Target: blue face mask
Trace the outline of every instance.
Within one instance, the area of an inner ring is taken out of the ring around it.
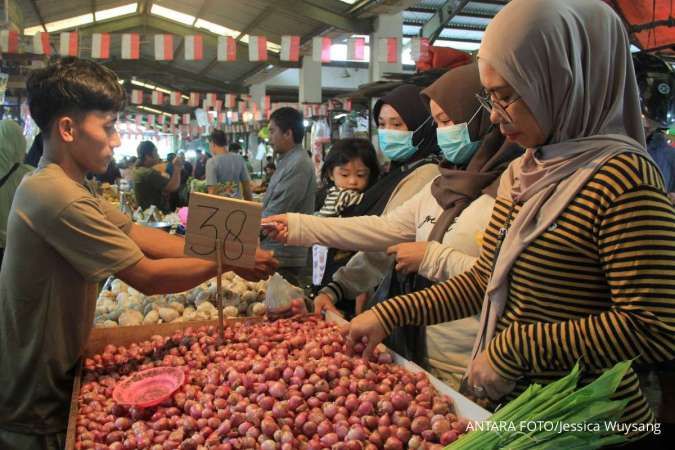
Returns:
[[[412,144],[413,132],[411,131],[402,131],[396,130],[378,129],[378,140],[380,149],[387,158],[393,161],[405,161],[415,154],[417,148]]]
[[[468,130],[468,123],[470,123],[480,110],[480,108],[467,123],[456,124],[441,128],[437,128],[437,142],[445,159],[450,163],[455,165],[462,166],[466,164],[472,157],[479,147],[480,141],[471,142]]]

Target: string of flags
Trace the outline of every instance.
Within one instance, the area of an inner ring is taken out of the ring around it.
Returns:
[[[123,33],[119,34],[95,33],[85,37],[80,36],[78,32],[62,32],[53,34],[58,39],[52,47],[52,34],[46,32],[39,32],[28,38],[22,37],[16,30],[0,30],[0,52],[7,54],[15,54],[25,52],[49,56],[55,51],[62,56],[82,56],[82,50],[88,47],[82,43],[88,40],[91,59],[106,59],[117,56],[125,60],[138,60],[141,56],[141,45],[152,45],[154,59],[158,61],[172,61],[176,55],[179,40],[173,34],[155,34],[149,39],[142,40],[139,33]],[[375,40],[376,54],[378,62],[395,63],[400,62],[401,46],[401,39],[397,37],[386,37]],[[186,61],[199,61],[204,59],[204,40],[202,34],[184,35],[183,56]],[[281,37],[280,61],[299,62],[301,45],[300,36],[294,35],[285,35]],[[217,36],[217,62],[233,62],[238,60],[237,40],[230,36]],[[325,64],[331,63],[331,47],[334,43],[330,37],[320,36],[312,38],[312,60]],[[267,37],[260,35],[248,37],[248,61],[259,62],[268,60]],[[352,37],[347,40],[347,59],[355,61],[366,61],[366,42],[364,37]],[[428,53],[429,43],[426,38],[411,38],[411,53],[413,61],[418,61]],[[113,55],[111,51],[113,39],[120,43],[119,55]]]

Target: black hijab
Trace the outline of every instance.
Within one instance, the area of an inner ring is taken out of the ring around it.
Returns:
[[[396,88],[378,100],[374,105],[372,117],[376,123],[383,105],[387,104],[393,107],[401,117],[409,130],[414,132],[413,137],[413,144],[419,148],[408,160],[400,162],[392,162],[390,171],[386,174],[374,185],[365,192],[363,200],[357,205],[343,212],[344,216],[381,215],[392,193],[402,180],[418,167],[427,163],[438,163],[436,158],[440,151],[437,145],[435,126],[428,109],[420,97],[420,87],[408,84],[404,84]]]

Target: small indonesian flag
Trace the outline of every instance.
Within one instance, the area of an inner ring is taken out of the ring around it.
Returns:
[[[160,125],[165,123],[166,117],[164,114],[159,114],[157,120]]]
[[[171,124],[172,126],[177,125],[179,124],[180,116],[177,114],[173,114],[171,117]]]
[[[155,37],[155,60],[164,61],[168,61],[173,59],[173,35],[167,34],[156,34]]]
[[[52,51],[50,45],[49,34],[45,32],[39,32],[33,35],[33,53],[38,54],[47,55],[45,56],[50,56]]]
[[[266,36],[250,36],[249,41],[249,61],[267,61],[267,53]]]
[[[18,53],[19,49],[19,35],[17,31],[9,30],[2,30],[0,33],[0,50],[4,53]]]
[[[230,36],[219,36],[217,46],[217,60],[229,62],[236,61],[237,57],[237,50],[236,43],[234,38]]]
[[[215,93],[207,93],[205,99],[205,103],[203,104],[207,107],[215,107],[217,98]]]
[[[189,125],[190,123],[190,114],[188,113],[186,113],[182,115],[182,124],[185,125]]]
[[[128,59],[135,60],[139,59],[140,55],[140,39],[138,33],[126,33],[122,34],[121,55],[121,59]]]
[[[390,37],[388,38],[382,38],[378,39],[378,61],[388,63],[397,63],[399,60],[399,45],[398,38]]]
[[[192,107],[198,107],[200,103],[200,94],[196,92],[192,92],[191,91],[188,105]]]
[[[92,33],[91,56],[94,59],[108,59],[110,56],[110,33]]]
[[[423,60],[428,57],[429,47],[429,42],[428,38],[411,38],[411,56],[412,60],[416,62],[422,59]]]
[[[181,92],[176,91],[172,91],[170,95],[170,105],[173,106],[178,106],[182,104],[182,96]]]
[[[147,123],[148,127],[154,126],[155,125],[155,121],[156,119],[154,114],[149,114],[145,117],[147,117]]]
[[[219,112],[222,110],[223,102],[222,100],[218,99],[217,99],[215,103],[215,109],[218,113]]]
[[[325,63],[329,63],[331,60],[330,51],[332,40],[328,37],[313,37],[313,61],[318,62]]]
[[[285,61],[290,61],[295,62],[299,61],[300,51],[300,36],[290,36],[286,35],[281,37],[281,45],[280,60]]]
[[[236,106],[236,95],[234,94],[226,94],[225,97],[225,107],[228,108],[235,108]]]
[[[77,32],[60,32],[60,37],[59,54],[62,56],[78,56],[78,45],[79,41]]]
[[[138,126],[142,125],[142,121],[143,117],[141,114],[136,114],[135,118],[135,122],[136,126]]]
[[[218,117],[218,122],[222,124],[222,123],[226,123],[227,119],[227,116],[225,112],[219,112]]]
[[[185,37],[184,50],[185,48],[185,61],[194,60],[203,60],[203,39],[201,35],[189,35]]]
[[[347,60],[364,61],[365,59],[365,38],[356,37],[348,39],[347,48]]]
[[[133,89],[131,93],[131,103],[139,105],[143,104],[143,91],[139,89]]]
[[[245,101],[242,101],[238,102],[238,112],[242,114],[246,112],[247,110],[247,104]]]
[[[231,118],[232,122],[238,122],[239,120],[239,113],[237,112],[232,112]]]
[[[262,111],[266,111],[270,110],[271,106],[271,99],[269,95],[265,95],[261,100],[261,109]]]
[[[152,94],[152,104],[155,105],[163,105],[164,97],[163,93],[159,91],[153,91]]]

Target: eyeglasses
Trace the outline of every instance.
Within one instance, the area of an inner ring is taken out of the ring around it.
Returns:
[[[522,98],[519,94],[514,98],[503,104],[497,101],[493,101],[490,94],[487,91],[483,90],[481,94],[475,94],[476,97],[481,106],[489,113],[491,113],[493,108],[504,120],[508,124],[512,124],[513,122],[510,116],[507,111],[508,107]]]

